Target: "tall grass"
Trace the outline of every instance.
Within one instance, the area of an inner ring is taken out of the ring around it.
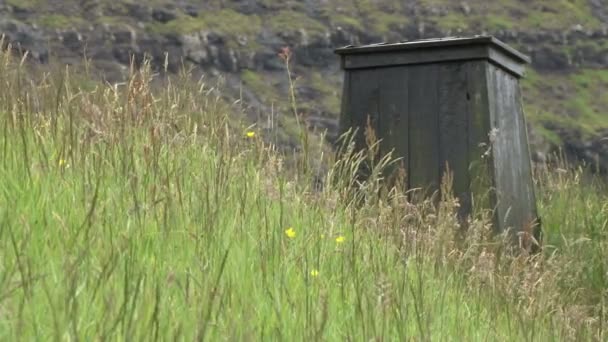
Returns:
[[[381,171],[391,164],[390,156],[379,158],[368,151],[356,152],[348,136],[344,136],[344,152],[339,160],[321,155],[330,166],[319,185],[317,164],[311,154],[293,166],[253,128],[247,128],[229,114],[235,109],[221,99],[221,91],[201,82],[193,82],[187,73],[167,81],[163,89],[152,89],[149,65],[134,69],[128,83],[81,87],[79,79],[67,69],[34,75],[6,52],[1,55],[0,73],[0,340],[396,340],[601,340],[606,338],[607,197],[578,183],[579,172],[540,170],[538,177],[547,246],[541,255],[508,254],[500,237],[494,237],[484,212],[471,219],[465,239],[459,238],[459,221],[455,214],[458,203],[447,194],[437,208],[432,202],[409,203],[405,192],[385,187]],[[359,165],[373,159],[370,178],[362,182],[356,177]],[[442,193],[449,194],[450,177],[446,177]]]

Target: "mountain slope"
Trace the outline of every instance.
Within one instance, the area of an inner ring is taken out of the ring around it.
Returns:
[[[393,0],[305,0],[301,1],[251,0],[170,1],[164,0],[134,1],[85,0],[6,0],[0,4],[0,29],[10,41],[22,43],[35,59],[46,63],[51,57],[70,63],[80,63],[84,50],[110,82],[120,80],[126,76],[131,55],[138,61],[146,54],[152,57],[158,70],[178,71],[183,64],[209,76],[224,75],[226,92],[234,98],[243,97],[252,117],[265,125],[280,125],[285,132],[281,144],[294,145],[289,133],[294,126],[289,111],[288,83],[282,62],[276,55],[281,48],[288,46],[294,51],[292,70],[297,78],[296,86],[299,109],[314,127],[328,130],[330,138],[335,136],[341,89],[341,73],[333,48],[345,45],[459,35],[492,34],[533,57],[533,68],[524,82],[527,111],[536,158],[542,159],[547,152],[559,146],[575,157],[588,161],[608,160],[608,146],[601,140],[608,130],[608,35],[608,4],[606,0],[506,0],[491,2],[476,0],[458,2],[446,0],[397,1]],[[603,162],[601,168],[608,171],[608,162]],[[273,120],[265,120],[272,112]]]

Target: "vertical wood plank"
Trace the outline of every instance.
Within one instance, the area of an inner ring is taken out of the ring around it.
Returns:
[[[519,86],[518,79],[498,67],[490,66],[491,70],[495,99],[492,107],[494,111],[496,132],[493,144],[495,181],[497,201],[497,214],[498,224],[501,230],[510,229],[515,233],[524,229],[537,217],[531,169],[531,165],[522,108],[519,95]]]
[[[439,66],[438,77],[439,81],[438,90],[439,149],[439,165],[442,178],[449,171],[452,175],[453,182],[452,187],[453,195],[460,201],[459,216],[463,220],[470,212],[470,202],[468,167],[469,162],[468,155],[468,119],[467,79],[466,64],[459,62],[445,63]]]
[[[438,64],[428,64],[415,66],[410,69],[408,82],[409,94],[408,110],[409,114],[409,148],[410,152],[408,165],[410,169],[410,189],[418,188],[422,189],[421,195],[427,196],[432,194],[438,190],[440,178],[438,126]]]
[[[466,63],[467,73],[467,93],[469,117],[468,122],[468,150],[470,189],[472,196],[472,210],[493,209],[496,203],[493,187],[494,183],[493,156],[489,139],[492,125],[492,115],[493,111],[490,107],[490,102],[494,101],[494,94],[489,91],[489,84],[493,84],[492,77],[489,72],[489,63],[482,61],[473,61]]]
[[[400,67],[384,68],[378,70],[379,79],[380,95],[379,109],[380,115],[378,134],[382,138],[381,149],[381,154],[384,156],[392,150],[392,156],[394,159],[401,158],[398,162],[391,167],[386,171],[390,175],[399,168],[397,167],[403,167],[407,172],[409,151],[408,140],[408,72],[407,68]]]
[[[378,103],[378,84],[377,71],[373,70],[356,70],[351,71],[350,88],[350,114],[352,127],[359,129],[357,141],[359,149],[365,147],[365,140],[364,136],[367,123],[368,117],[372,118],[374,123],[377,123]]]
[[[536,204],[536,199],[533,181],[532,163],[530,157],[531,156],[527,128],[527,124],[525,118],[525,114],[523,106],[523,101],[521,93],[521,88],[518,81],[514,81],[513,85],[515,88],[515,97],[514,102],[516,106],[518,116],[517,117],[519,128],[519,132],[520,141],[519,145],[521,149],[519,152],[521,161],[520,178],[522,180],[523,194],[522,192],[523,197],[526,201],[526,217],[523,219],[527,221],[538,219],[538,214]]]
[[[355,137],[356,149],[359,151],[368,147],[366,141],[366,130],[368,126],[368,118],[370,121],[370,127],[377,135],[379,120],[379,95],[378,74],[377,70],[371,69],[364,69],[351,71],[350,88],[350,103],[349,107],[352,127],[358,129]],[[369,176],[370,169],[370,165],[363,165],[360,171],[359,176],[363,178]]]
[[[515,101],[515,89],[516,81],[513,76],[501,69],[499,73],[503,89],[504,111],[499,120],[504,123],[502,146],[507,157],[503,161],[505,167],[503,175],[505,184],[502,190],[505,196],[509,201],[510,207],[512,211],[505,219],[511,227],[521,231],[526,202],[523,196],[524,181],[521,177],[521,172],[523,161],[521,141],[521,128],[519,124],[519,115]],[[508,187],[508,183],[511,183],[510,190]]]
[[[509,217],[513,217],[512,198],[505,190],[509,185],[508,179],[509,175],[508,165],[506,162],[509,157],[508,152],[505,148],[507,142],[508,132],[512,130],[510,127],[509,117],[513,113],[506,113],[505,86],[503,76],[498,68],[493,65],[489,65],[489,82],[491,97],[493,101],[490,103],[492,115],[492,130],[490,138],[492,146],[493,159],[494,165],[494,175],[496,202],[496,210],[495,214],[499,232],[513,227],[512,223]]]
[[[504,224],[502,221],[504,211],[500,201],[499,186],[497,179],[498,170],[497,169],[498,166],[497,161],[498,157],[496,152],[497,134],[499,132],[498,121],[497,99],[499,96],[497,84],[498,84],[496,68],[490,63],[484,62],[486,69],[488,100],[488,109],[490,129],[488,133],[489,144],[489,148],[491,155],[491,177],[492,181],[491,196],[491,208],[493,211],[493,215],[494,227],[497,232],[502,232],[504,229]]]
[[[342,90],[341,111],[339,121],[339,134],[341,135],[345,133],[353,127],[352,117],[351,102],[352,95],[350,94],[351,76],[352,72],[345,72]]]
[[[521,132],[518,124],[516,107],[514,102],[514,89],[511,75],[500,69],[498,73],[500,82],[499,86],[501,90],[500,97],[502,100],[502,111],[499,117],[499,136],[501,140],[499,147],[502,151],[503,157],[501,161],[501,177],[499,178],[502,184],[501,191],[505,205],[508,211],[503,220],[508,228],[520,230],[521,226],[524,204],[521,200],[523,180],[520,177],[520,170],[522,166],[522,156],[518,154],[522,149],[520,135]]]
[[[542,234],[537,207],[533,178],[533,174],[527,127],[520,85],[516,78],[513,82],[514,92],[514,103],[516,108],[518,125],[519,127],[520,146],[519,157],[521,160],[521,166],[519,169],[519,178],[521,181],[521,197],[523,204],[521,221],[519,224],[522,230],[531,235],[537,242],[541,242]],[[532,251],[538,251],[538,245],[534,245],[531,241],[527,235],[525,246],[527,248],[531,248]]]

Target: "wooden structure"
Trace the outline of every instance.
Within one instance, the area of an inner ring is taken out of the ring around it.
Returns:
[[[470,213],[473,203],[494,210],[495,227],[500,231],[511,227],[515,231],[530,230],[537,218],[537,213],[526,127],[522,105],[519,82],[529,58],[493,37],[480,36],[469,38],[448,38],[342,48],[335,51],[341,56],[345,76],[340,124],[342,132],[352,127],[359,128],[358,144],[364,144],[362,133],[369,121],[376,134],[383,152],[394,150],[397,157],[403,157],[409,189],[421,188],[437,191],[447,165],[453,173],[453,191],[460,200],[462,214]]]

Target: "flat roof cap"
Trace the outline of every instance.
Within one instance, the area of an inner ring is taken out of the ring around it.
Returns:
[[[336,49],[335,53],[342,56],[344,69],[350,69],[380,66],[427,63],[456,60],[487,58],[500,64],[511,64],[520,66],[511,71],[521,76],[523,72],[523,65],[531,63],[530,57],[516,50],[493,36],[474,36],[472,37],[454,37],[426,39],[393,43],[382,43],[358,46],[351,45]],[[366,57],[385,55],[393,56],[402,54],[407,55],[410,58],[391,58],[395,63],[390,63],[387,59],[375,61]],[[473,53],[465,53],[472,50],[480,51]],[[501,56],[495,58],[496,54]],[[367,64],[364,60],[368,60]]]

